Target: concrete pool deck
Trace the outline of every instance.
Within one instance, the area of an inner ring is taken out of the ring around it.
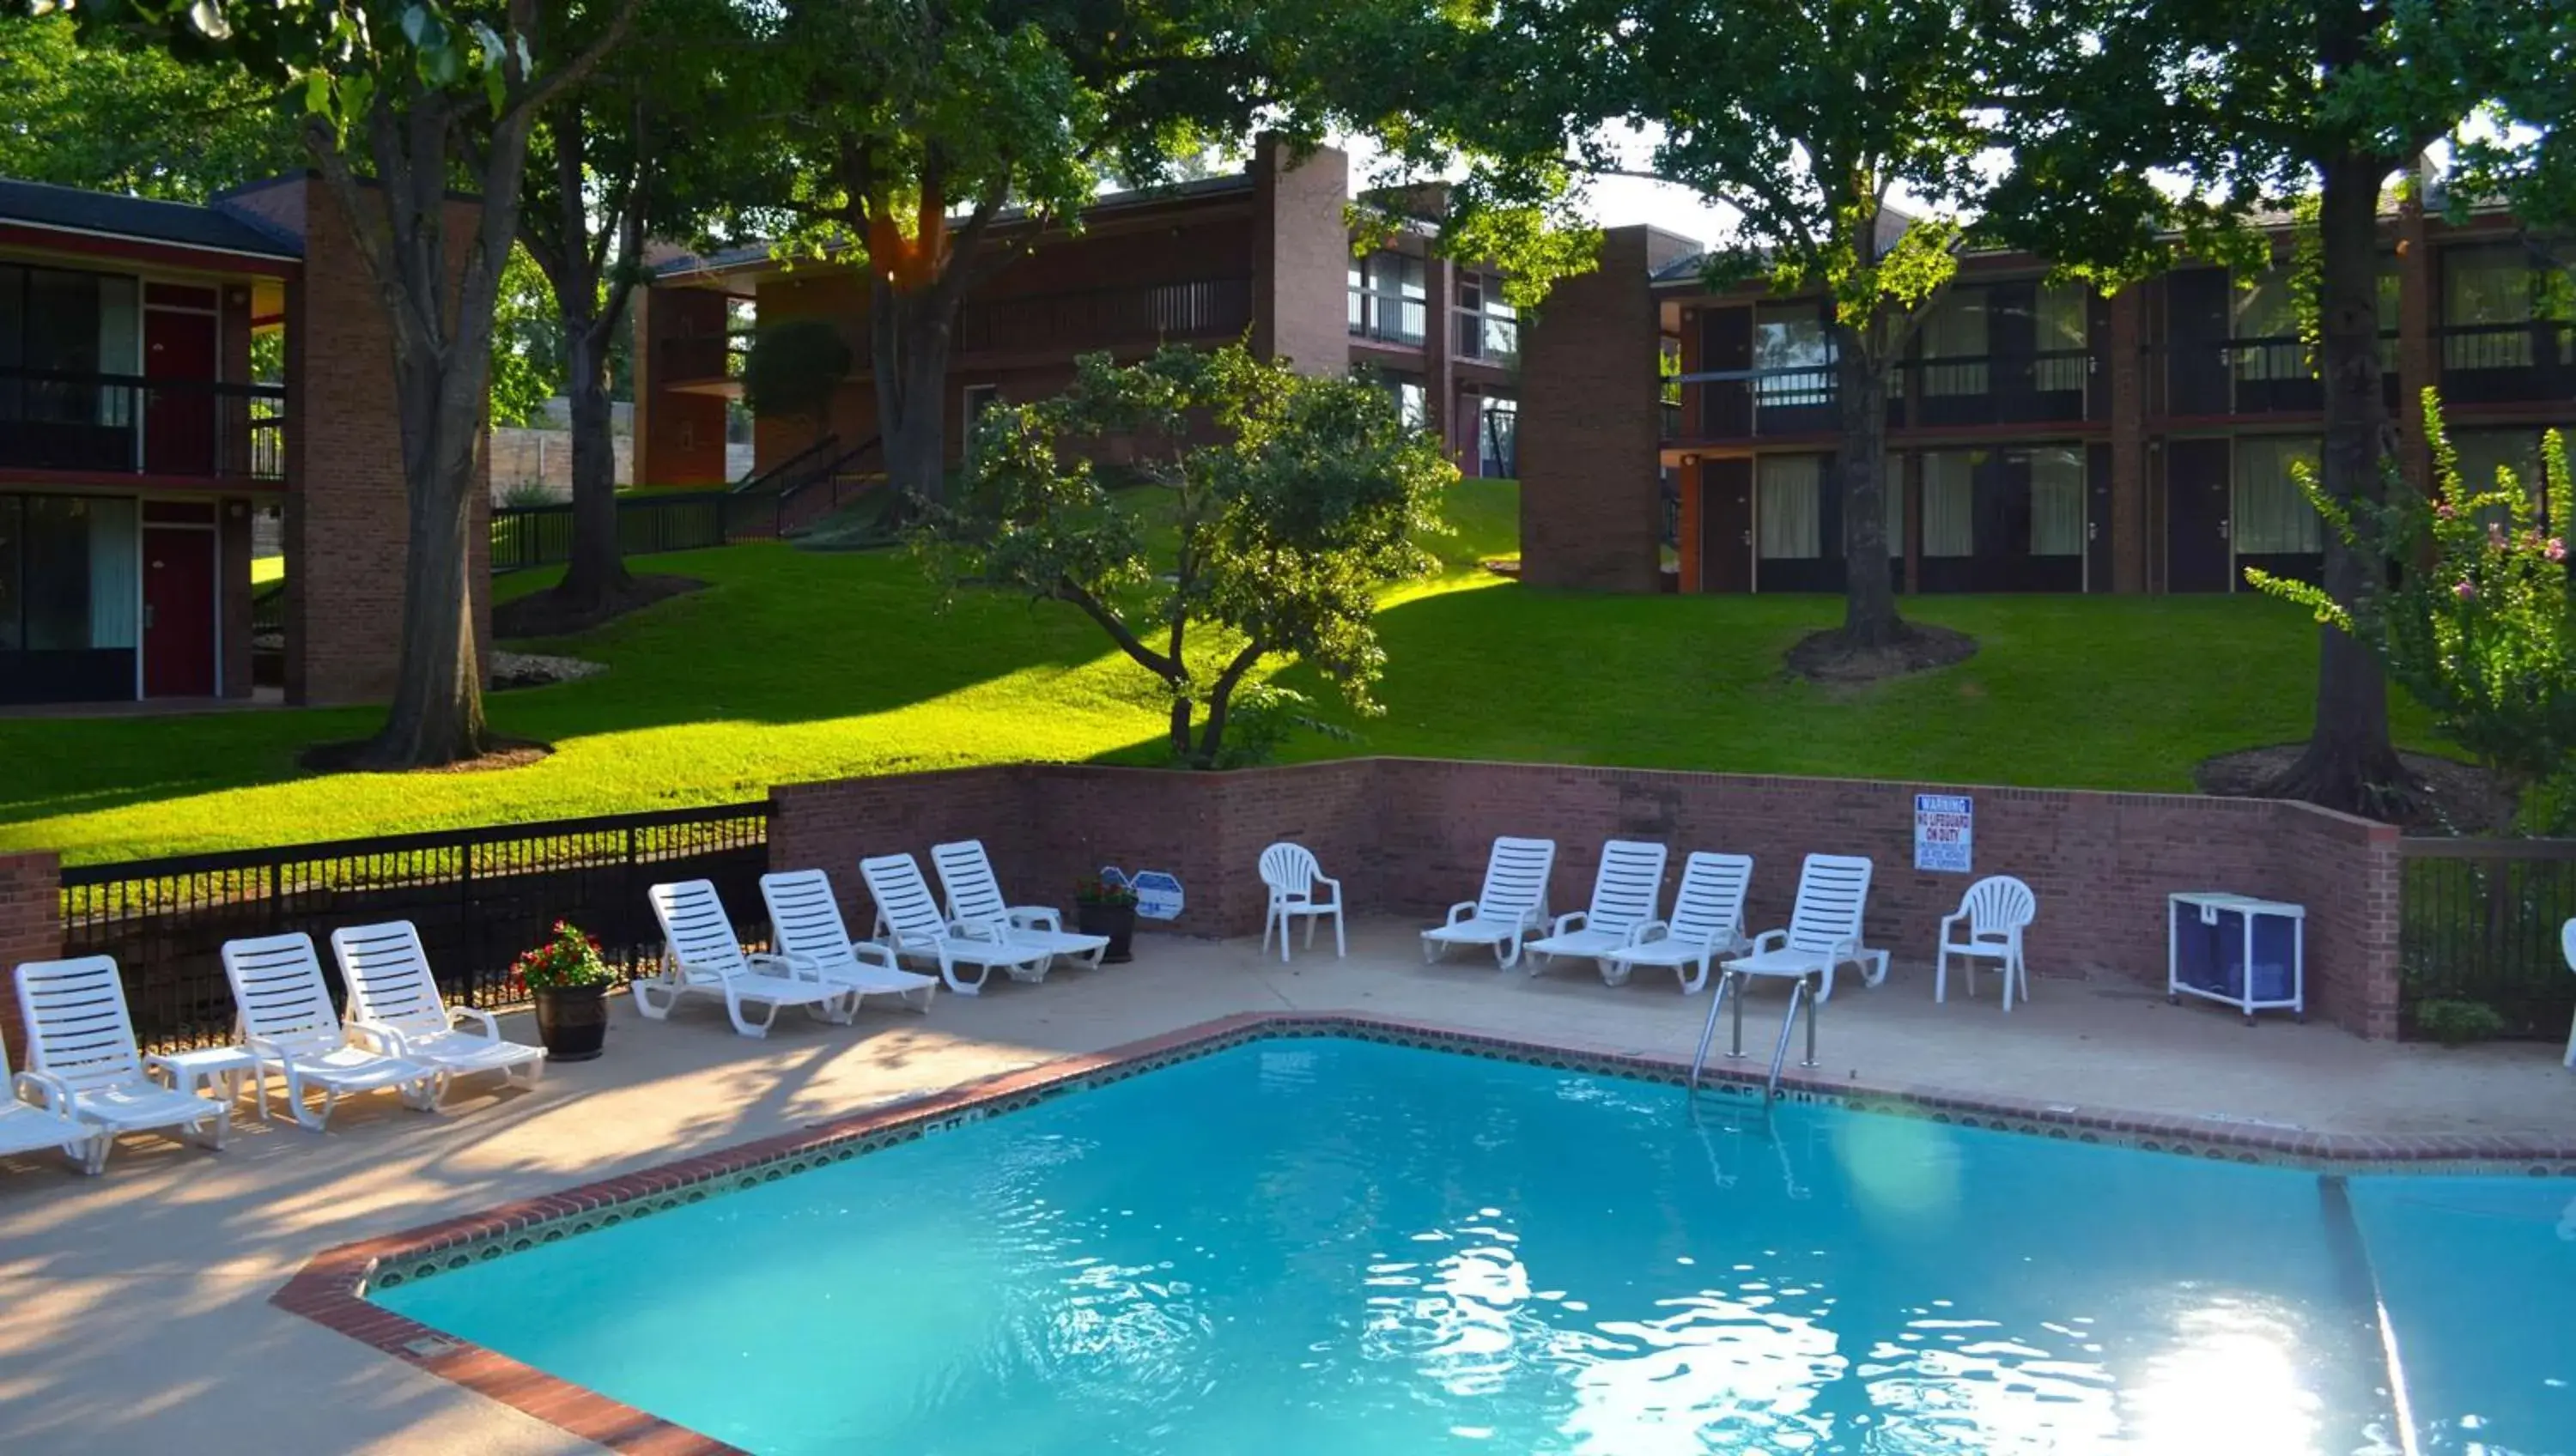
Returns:
[[[326,1136],[245,1120],[222,1155],[137,1137],[124,1140],[102,1179],[71,1176],[57,1156],[0,1161],[0,1449],[17,1454],[145,1450],[551,1452],[593,1449],[562,1431],[270,1305],[269,1296],[321,1249],[808,1126],[979,1077],[1126,1043],[1241,1012],[1340,1011],[1613,1052],[1687,1059],[1708,1005],[1645,973],[1626,988],[1604,988],[1587,964],[1564,963],[1537,979],[1462,955],[1425,968],[1410,923],[1355,923],[1350,960],[1304,954],[1285,968],[1250,943],[1145,938],[1132,966],[1058,973],[1041,987],[998,984],[980,1000],[941,996],[930,1016],[870,1009],[850,1028],[785,1016],[768,1042],[739,1039],[703,1004],[662,1025],[642,1023],[622,1001],[605,1059],[551,1069],[534,1094],[465,1092],[436,1117],[406,1113],[389,1096],[345,1103]],[[1884,988],[1847,983],[1824,1012],[1818,1078],[2196,1119],[2398,1139],[2494,1137],[2576,1146],[2576,1082],[2553,1047],[2527,1044],[2460,1050],[2363,1042],[2333,1028],[2272,1019],[2250,1030],[2218,1006],[2167,1007],[2160,993],[2133,984],[2039,978],[2036,1001],[2003,1015],[1992,994],[1933,1005],[1929,969],[1901,964]],[[1748,1008],[1747,1051],[1766,1051],[1784,996],[1770,987]]]

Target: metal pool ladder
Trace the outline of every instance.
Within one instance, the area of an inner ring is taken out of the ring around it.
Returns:
[[[1779,1096],[1779,1084],[1792,1035],[1803,1009],[1806,1029],[1803,1068],[1816,1067],[1816,1000],[1812,993],[1813,976],[1801,976],[1796,983],[1777,1038],[1766,1081],[1766,1104]],[[1713,1040],[1721,1008],[1732,1002],[1734,1010],[1729,1058],[1740,1059],[1743,1055],[1743,989],[1737,972],[1729,969],[1721,974],[1688,1076],[1688,1090],[1697,1091]]]

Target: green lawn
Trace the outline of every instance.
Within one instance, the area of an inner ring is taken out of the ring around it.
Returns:
[[[970,593],[943,614],[916,564],[900,553],[812,553],[763,544],[649,558],[650,569],[703,577],[712,587],[552,648],[611,663],[603,677],[490,699],[497,731],[557,745],[541,765],[499,773],[386,776],[303,774],[293,760],[306,744],[364,736],[376,709],[221,714],[186,719],[0,720],[0,847],[57,846],[75,861],[752,798],[781,781],[1024,759],[1158,761],[1161,715],[1151,684],[1070,608]],[[1511,490],[1472,482],[1453,501],[1448,575],[1392,595],[1382,620],[1391,663],[1381,694],[1389,714],[1360,724],[1362,744],[1304,738],[1295,756],[1377,752],[2016,783],[2179,789],[2199,756],[2303,734],[2314,659],[2314,627],[2295,612],[2259,599],[1939,598],[1908,602],[1908,611],[1977,634],[1984,648],[1972,662],[1903,683],[1836,691],[1781,680],[1778,655],[1800,633],[1834,621],[1840,604],[1825,598],[1610,598],[1532,593],[1473,568],[1474,558],[1512,550]],[[545,584],[525,573],[503,581],[504,596]]]

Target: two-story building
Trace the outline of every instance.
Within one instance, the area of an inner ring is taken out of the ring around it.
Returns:
[[[2188,265],[2106,297],[2079,284],[2051,282],[2042,259],[1999,253],[1973,255],[1913,339],[1888,403],[1888,525],[1897,587],[1912,592],[2221,592],[2242,589],[2245,567],[2313,577],[2325,528],[2295,485],[2294,465],[2318,458],[2323,392],[2290,300],[2287,221],[2276,231],[2275,266],[2253,277]],[[1628,421],[1614,457],[1574,440],[1561,458],[1592,461],[1593,479],[1535,464],[1524,476],[1525,508],[1607,561],[1642,559],[1652,550],[1638,480],[1661,470],[1679,497],[1670,530],[1684,592],[1841,591],[1840,504],[1831,468],[1837,440],[1835,361],[1824,300],[1705,285],[1701,258],[1685,254],[1622,269],[1592,286],[1648,301],[1655,338],[1629,302],[1621,338],[1606,338],[1598,318],[1560,330],[1554,299],[1531,340],[1531,380],[1605,370],[1618,352],[1618,399],[1604,382],[1569,427],[1599,433],[1604,412]],[[2380,298],[2388,397],[2413,479],[2429,476],[2416,396],[2421,383],[2437,384],[2463,468],[2482,480],[2506,463],[2535,481],[2542,429],[2576,425],[2576,335],[2564,310],[2570,257],[2497,212],[2457,225],[2411,212],[2387,216]],[[1532,561],[1533,575],[1569,584],[1634,587],[1634,570],[1555,573]],[[1622,510],[1598,510],[1599,474],[1616,458]],[[1635,444],[1645,410],[1658,415],[1652,459]],[[1561,457],[1533,439],[1533,462]]]
[[[1022,252],[964,298],[955,326],[946,421],[949,459],[960,459],[967,422],[991,401],[1031,401],[1063,390],[1077,355],[1098,351],[1135,359],[1168,342],[1211,346],[1246,338],[1257,353],[1334,374],[1362,364],[1376,370],[1411,418],[1439,433],[1466,474],[1515,474],[1518,323],[1493,274],[1433,255],[1430,228],[1389,198],[1389,238],[1355,255],[1346,156],[1326,148],[1300,158],[1275,138],[1262,138],[1247,171],[1150,190],[1107,194],[1084,212],[1081,229],[1028,239],[1029,219],[1004,218],[986,246]],[[861,266],[838,258],[782,263],[755,247],[663,262],[636,301],[638,480],[657,485],[721,483],[726,402],[740,397],[740,337],[746,321],[828,320],[843,334],[855,363],[822,417],[755,420],[756,469],[863,448],[876,435],[876,406],[868,343],[868,280]]]
[[[389,691],[399,633],[405,495],[388,326],[338,208],[312,178],[292,177],[245,187],[201,207],[0,179],[0,705],[248,699],[255,687],[253,543],[256,518],[276,514],[288,569],[274,615],[282,648],[273,669],[289,702],[361,702]],[[460,201],[450,227],[471,225],[473,205]]]

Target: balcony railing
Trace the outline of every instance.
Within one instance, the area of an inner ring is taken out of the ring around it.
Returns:
[[[1250,278],[1222,278],[1003,298],[968,304],[961,316],[957,338],[964,353],[1069,354],[1118,345],[1148,344],[1170,339],[1221,337],[1239,334],[1252,322],[1252,287]]]
[[[2444,326],[2436,329],[2443,388],[2448,403],[2513,403],[2576,399],[2576,327],[2560,321],[2535,320],[2524,322]]]
[[[1507,368],[1518,367],[1518,318],[1461,308],[1454,310],[1457,357]]]
[[[1349,288],[1348,331],[1350,336],[1413,347],[1420,347],[1426,339],[1428,301],[1363,287]]]
[[[2263,336],[2212,341],[2174,340],[2164,343],[2168,412],[2183,416],[2255,415],[2320,412],[2325,399],[2313,345],[2295,336]],[[2394,408],[2404,391],[2397,372],[2399,357],[2397,332],[2383,329],[2377,350],[2383,373],[2383,403]]]
[[[1901,363],[1891,390],[1891,398],[1911,401],[1913,425],[1955,425],[2083,420],[2090,415],[2097,360],[2088,348],[2035,351],[2031,353],[1923,357]],[[1901,421],[1907,417],[1892,411],[1891,419]]]
[[[285,390],[280,386],[0,367],[0,467],[217,479],[283,480],[285,473]]]

